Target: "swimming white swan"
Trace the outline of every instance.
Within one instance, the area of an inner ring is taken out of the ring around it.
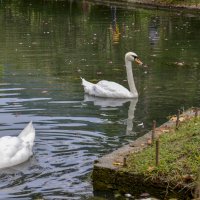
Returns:
[[[132,52],[128,52],[125,56],[125,60],[127,76],[128,83],[130,90],[130,91],[121,85],[117,83],[109,81],[104,80],[100,81],[96,84],[89,82],[82,78],[82,84],[84,88],[85,93],[89,94],[90,95],[99,97],[118,98],[131,98],[138,97],[138,93],[135,85],[134,80],[132,69],[132,61],[134,61],[139,64],[143,64],[139,59],[136,53]]]
[[[0,169],[9,167],[20,164],[20,163],[24,162],[29,159],[29,157],[33,155],[32,148],[34,143],[35,135],[35,130],[32,124],[32,122],[30,122],[22,131],[17,137],[5,136],[0,138]]]

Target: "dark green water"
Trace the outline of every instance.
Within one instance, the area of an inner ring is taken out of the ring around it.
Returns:
[[[0,136],[9,135],[17,135],[28,122],[32,120],[36,129],[36,139],[34,149],[34,156],[28,162],[13,168],[0,171],[0,199],[31,199],[39,195],[46,199],[85,199],[93,196],[92,186],[90,178],[93,162],[97,158],[121,146],[138,137],[151,129],[152,120],[156,120],[160,124],[166,121],[168,116],[176,113],[178,109],[186,109],[200,104],[200,16],[197,12],[193,14],[182,11],[166,11],[135,8],[129,9],[92,4],[86,1],[7,1],[1,0],[0,6]],[[138,100],[131,101],[125,101],[98,99],[84,96],[83,89],[81,85],[80,76],[95,82],[102,79],[115,81],[127,87],[126,76],[124,65],[124,54],[129,51],[135,51],[149,68],[134,67],[134,76],[139,95]],[[145,126],[140,126],[141,122]]]

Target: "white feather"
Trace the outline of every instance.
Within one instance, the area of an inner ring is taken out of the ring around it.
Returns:
[[[21,163],[26,161],[33,155],[32,148],[34,144],[35,134],[35,130],[32,124],[32,122],[30,122],[17,137],[5,136],[0,138],[0,168],[5,168],[20,164]]]

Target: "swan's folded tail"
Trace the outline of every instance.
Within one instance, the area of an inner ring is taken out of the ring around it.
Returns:
[[[83,78],[81,78],[82,82],[82,85],[85,87],[92,87],[94,84],[88,81],[87,81]]]
[[[33,126],[32,121],[22,130],[22,132],[17,136],[24,141],[28,142],[33,143],[35,138],[35,130]]]
[[[93,88],[94,84],[85,80],[84,78],[81,78],[82,82],[82,84],[84,88],[85,93],[91,94],[90,93],[90,92]]]

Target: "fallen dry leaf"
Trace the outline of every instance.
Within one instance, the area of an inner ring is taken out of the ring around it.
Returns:
[[[173,116],[169,119],[174,122],[177,120],[177,116]]]
[[[152,144],[152,140],[150,139],[148,139],[147,142],[148,145],[151,145]]]
[[[151,166],[150,165],[147,169],[148,172],[150,172],[154,171],[155,167]]]
[[[120,162],[114,162],[112,163],[114,166],[118,166],[123,164]]]
[[[170,119],[171,121],[176,122],[177,120],[177,116],[172,116]],[[183,122],[186,118],[182,116],[180,116],[179,119],[180,122]]]
[[[179,120],[181,122],[183,122],[185,119],[185,117],[180,117]]]

